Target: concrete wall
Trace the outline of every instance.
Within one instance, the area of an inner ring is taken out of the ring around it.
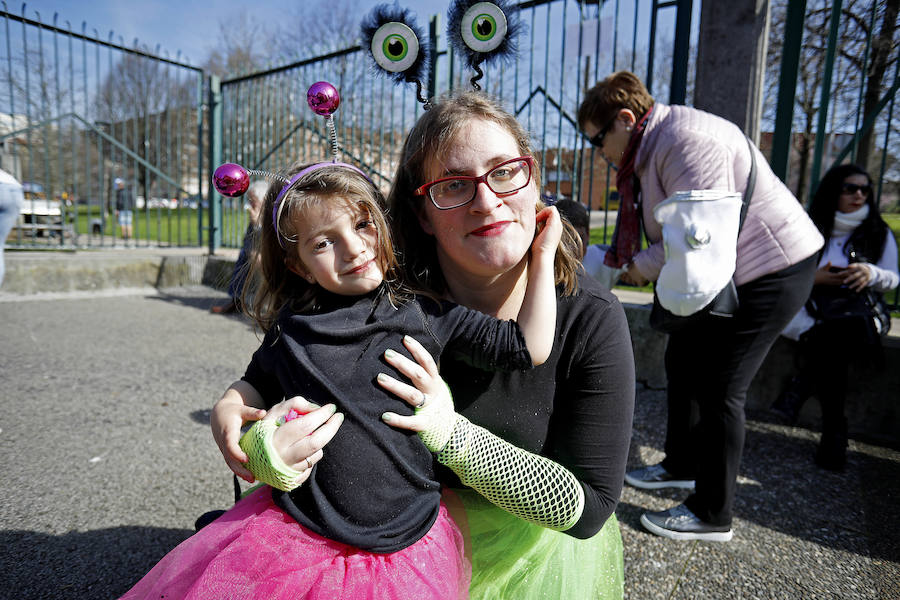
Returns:
[[[851,437],[900,448],[900,357],[900,338],[891,336],[883,340],[886,367],[881,371],[859,366],[851,366],[846,410]],[[634,348],[637,380],[650,388],[661,389],[667,387],[663,359],[667,336],[649,328],[649,304],[624,302]],[[769,353],[748,391],[747,408],[752,410],[767,409],[787,383],[793,373],[794,342],[780,337]],[[800,425],[820,431],[819,404],[814,398],[805,404],[800,416]]]

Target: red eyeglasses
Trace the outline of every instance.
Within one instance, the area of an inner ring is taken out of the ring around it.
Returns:
[[[471,202],[476,196],[478,183],[485,183],[490,190],[499,196],[508,196],[526,187],[531,182],[534,159],[530,156],[515,158],[502,162],[480,177],[466,176],[457,176],[442,178],[426,184],[416,189],[414,193],[418,196],[427,195],[436,208],[443,210],[447,210],[463,206]]]

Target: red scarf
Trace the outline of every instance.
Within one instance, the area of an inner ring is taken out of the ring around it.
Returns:
[[[619,268],[630,262],[633,256],[640,251],[641,237],[640,217],[634,191],[637,178],[634,172],[634,163],[647,121],[652,111],[652,107],[640,120],[635,127],[628,144],[622,156],[621,165],[617,170],[616,185],[619,197],[619,206],[617,219],[611,242],[611,246],[607,251],[604,258],[604,264],[611,267]]]

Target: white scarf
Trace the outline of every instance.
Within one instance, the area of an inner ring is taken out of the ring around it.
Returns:
[[[850,233],[858,227],[868,215],[870,208],[868,204],[864,204],[861,208],[849,213],[843,213],[837,210],[835,213],[832,235],[837,236],[842,236]]]

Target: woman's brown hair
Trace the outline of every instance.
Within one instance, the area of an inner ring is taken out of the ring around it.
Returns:
[[[339,166],[326,166],[310,172],[297,181],[282,198],[277,230],[272,216],[275,201],[284,184],[279,181],[270,185],[261,209],[261,225],[250,262],[248,284],[244,286],[241,297],[245,312],[266,332],[274,325],[281,310],[288,307],[296,313],[317,311],[323,290],[319,285],[310,283],[289,268],[299,260],[296,247],[297,222],[302,219],[306,208],[320,202],[353,202],[364,208],[378,231],[378,256],[384,277],[384,290],[392,301],[397,301],[405,294],[398,277],[399,270],[385,216],[385,199],[381,192],[359,172]],[[281,175],[288,179],[310,165],[296,163]]]
[[[578,110],[577,119],[579,127],[583,130],[588,122],[600,127],[613,120],[620,109],[627,108],[639,119],[653,106],[655,101],[641,80],[634,74],[628,71],[620,71],[610,75],[598,83],[586,93],[585,97]]]
[[[446,292],[446,284],[438,262],[435,237],[424,233],[418,219],[418,203],[426,201],[414,195],[414,190],[425,183],[430,162],[434,157],[442,156],[451,145],[455,143],[463,127],[472,120],[484,120],[497,124],[515,139],[520,155],[535,157],[534,184],[540,192],[540,166],[534,154],[528,134],[515,117],[504,110],[498,101],[480,92],[468,91],[444,96],[418,120],[406,138],[388,201],[394,244],[401,256],[405,283],[414,289],[441,295]],[[570,224],[564,222],[564,231],[555,260],[556,283],[563,286],[565,295],[573,294],[577,286],[576,273],[580,265],[577,257],[581,240]],[[536,211],[543,209],[545,205],[538,200]]]

